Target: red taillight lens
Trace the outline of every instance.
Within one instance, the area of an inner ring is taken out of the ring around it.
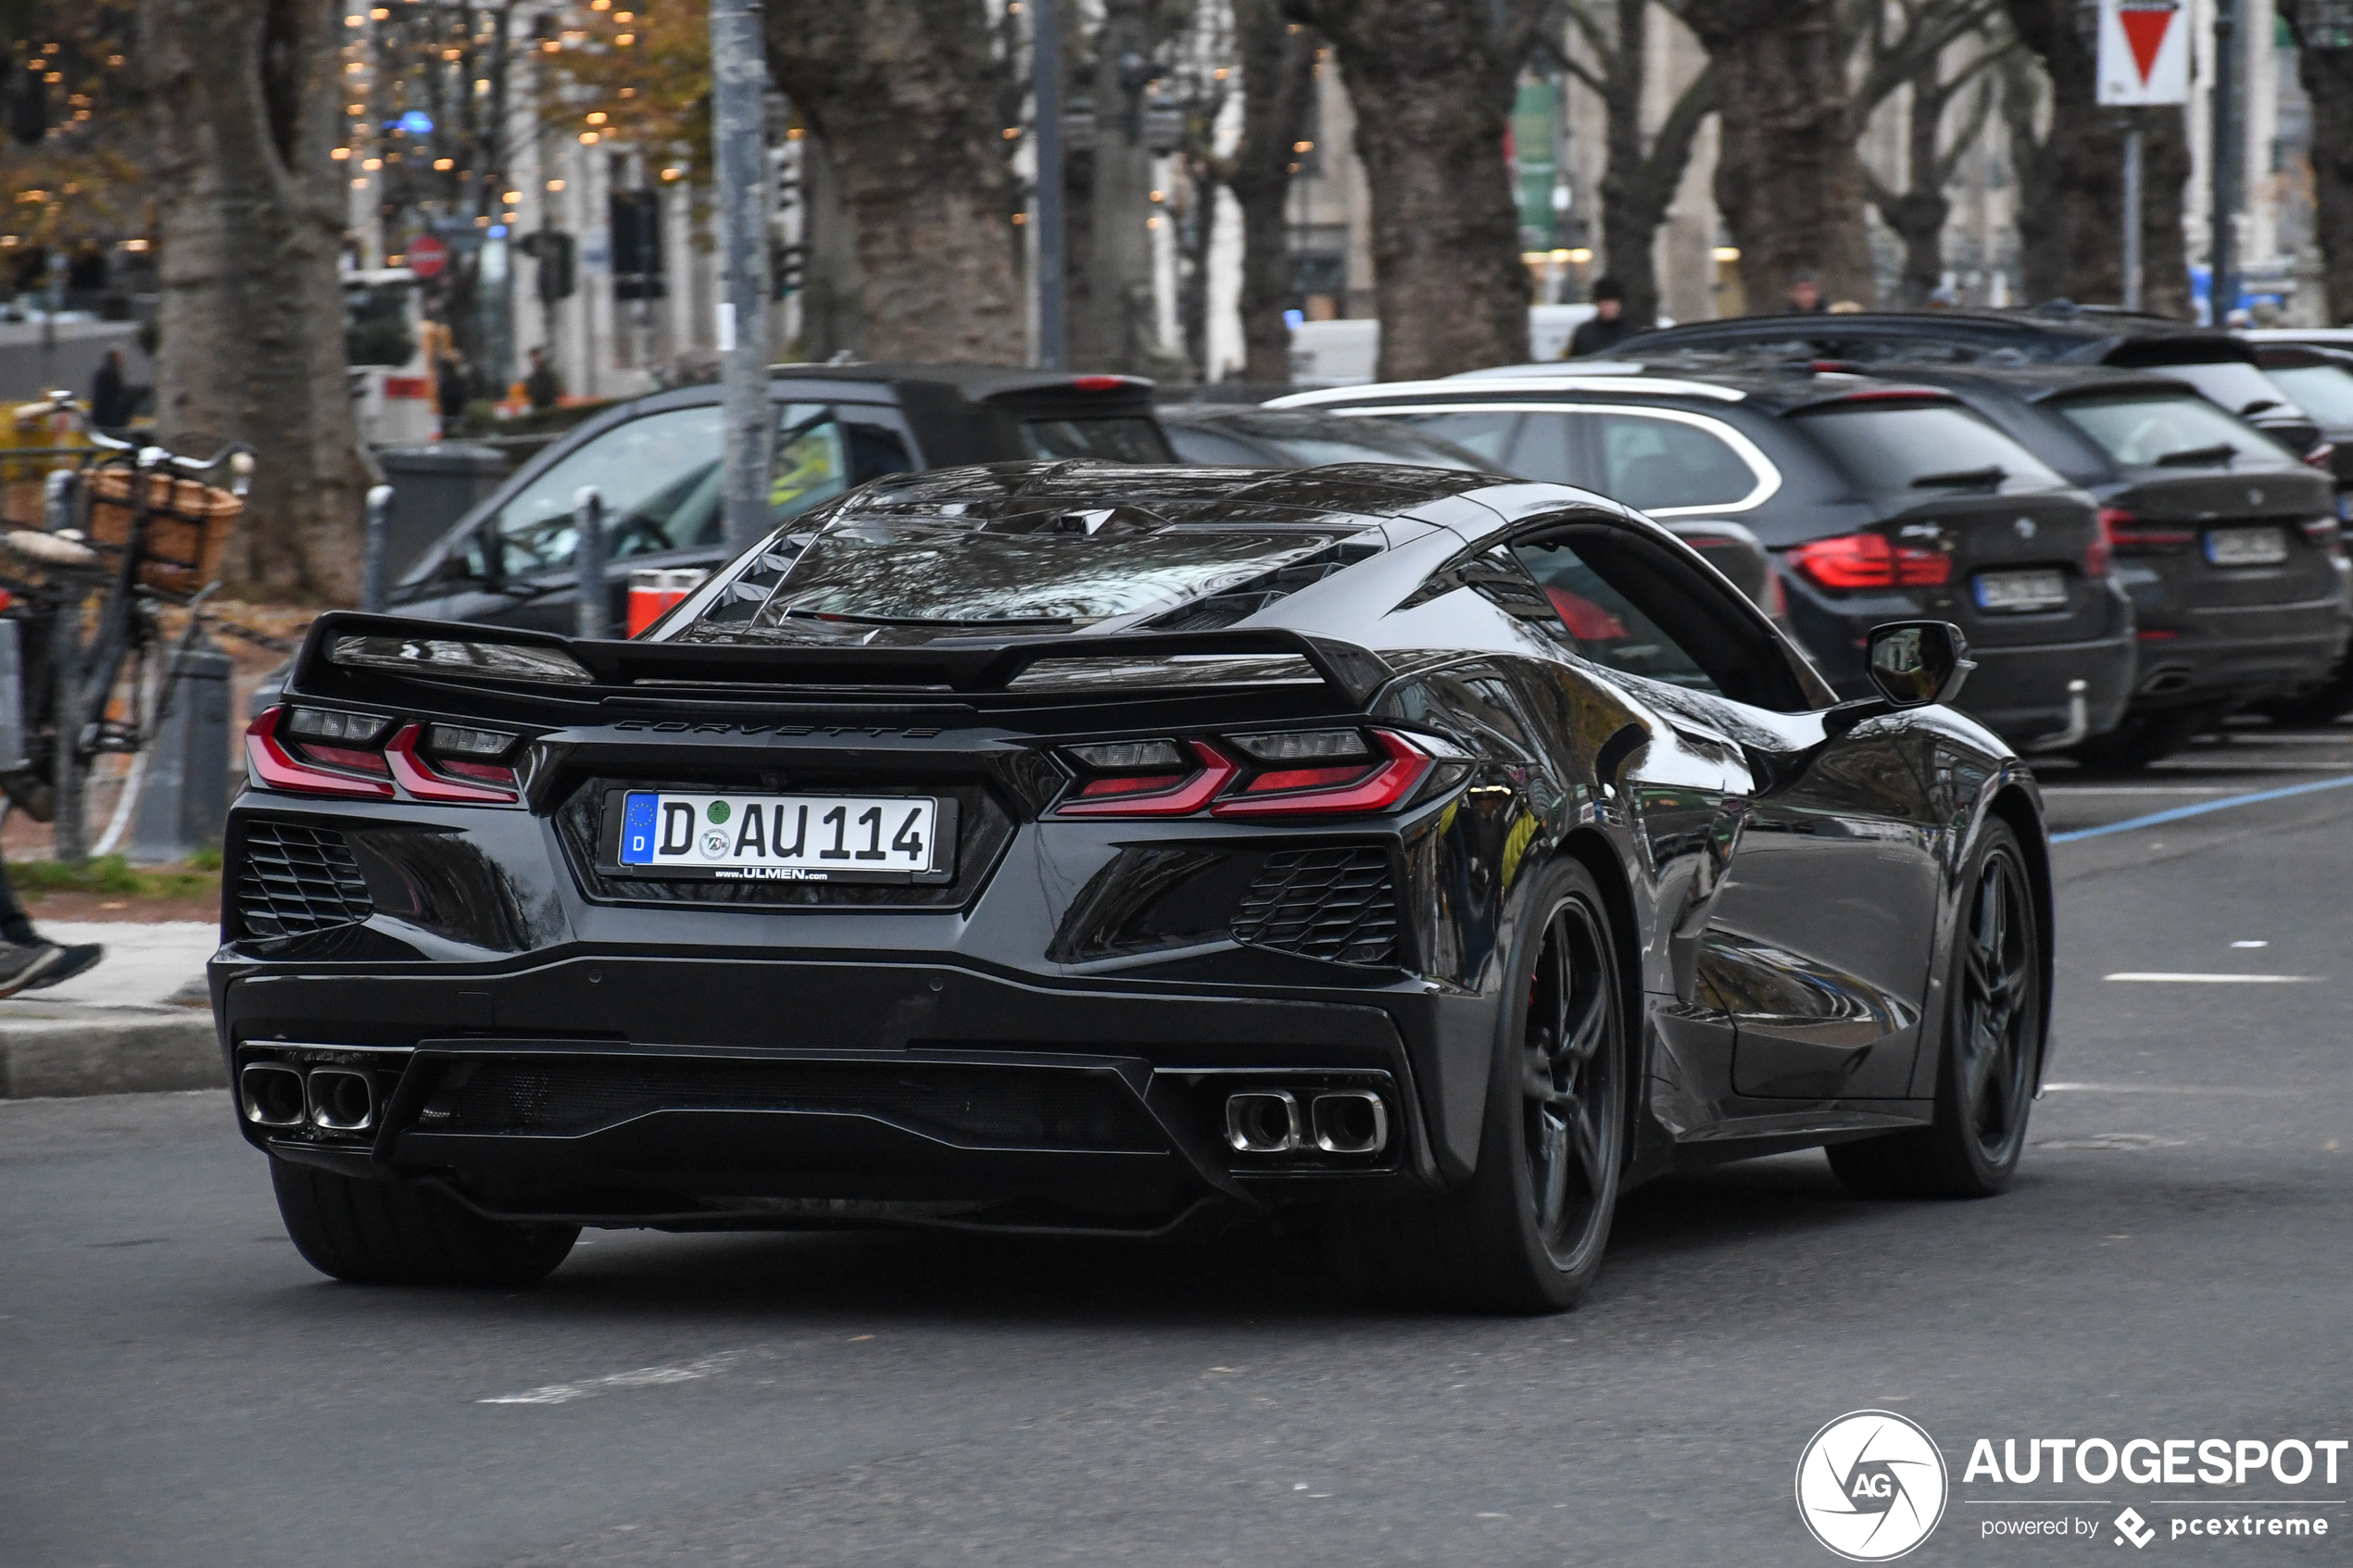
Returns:
[[[2303,455],[2302,460],[2307,464],[2324,470],[2333,470],[2334,452],[2334,445],[2323,441]]]
[[[2097,514],[2104,539],[2114,553],[2131,553],[2144,550],[2176,547],[2194,543],[2196,531],[2147,526],[2128,510],[2116,508],[2102,508]]]
[[[1622,641],[1629,635],[1621,619],[1602,606],[1581,596],[1556,586],[1547,586],[1543,592],[1573,637],[1581,642]]]
[[[1239,774],[1239,765],[1214,746],[1198,740],[1187,742],[1201,766],[1191,774],[1102,778],[1083,784],[1076,797],[1066,801],[1056,809],[1057,816],[1130,817],[1184,816],[1198,811]]]
[[[1944,585],[1951,579],[1952,558],[1942,550],[1894,543],[1877,533],[1858,533],[1814,541],[1791,549],[1786,558],[1790,565],[1818,585],[1834,590]]]
[[[510,803],[518,798],[511,770],[493,769],[482,764],[471,765],[484,771],[505,774],[502,784],[469,783],[436,771],[419,757],[416,747],[422,726],[413,722],[403,725],[385,745],[384,756],[396,781],[406,793],[419,800],[468,803]]]
[[[246,758],[250,775],[259,786],[296,793],[372,798],[390,798],[395,792],[389,780],[360,777],[322,766],[291,750],[277,736],[285,710],[282,708],[270,708],[253,721],[246,734]],[[373,759],[373,771],[388,771],[381,757],[354,751],[347,755]],[[344,755],[348,748],[322,746],[321,752]],[[322,755],[321,762],[333,759]]]
[[[2082,559],[2083,571],[2088,578],[2099,578],[2108,574],[2112,561],[2112,550],[2105,533],[2097,532],[2086,546]]]
[[[1211,811],[1217,817],[1262,817],[1373,812],[1387,809],[1406,798],[1435,764],[1429,753],[1404,737],[1387,731],[1374,731],[1374,739],[1386,757],[1368,771],[1363,766],[1276,771],[1257,775],[1243,791],[1216,801]]]

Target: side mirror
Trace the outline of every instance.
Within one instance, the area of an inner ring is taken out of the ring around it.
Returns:
[[[1869,632],[1867,667],[1870,681],[1890,705],[1900,709],[1955,700],[1974,663],[1968,659],[1966,638],[1957,627],[1945,621],[1906,621],[1883,624]]]

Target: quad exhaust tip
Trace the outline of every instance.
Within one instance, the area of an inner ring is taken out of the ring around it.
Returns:
[[[364,1132],[372,1126],[376,1118],[372,1081],[366,1073],[349,1069],[316,1068],[308,1076],[309,1119],[314,1125],[324,1131],[346,1133]]]
[[[1387,1110],[1380,1095],[1371,1090],[1329,1090],[1312,1093],[1303,1115],[1299,1098],[1287,1089],[1237,1091],[1226,1102],[1227,1142],[1238,1152],[1254,1155],[1297,1153],[1312,1148],[1337,1155],[1361,1156],[1378,1154],[1387,1145],[1389,1135]]]
[[[303,1124],[306,1115],[305,1087],[302,1074],[294,1068],[272,1062],[258,1062],[245,1064],[240,1074],[240,1096],[247,1121],[265,1127],[296,1127]]]

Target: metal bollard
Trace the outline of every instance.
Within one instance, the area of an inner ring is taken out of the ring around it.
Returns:
[[[201,847],[221,842],[230,794],[230,709],[233,660],[199,632],[175,664],[163,701],[164,710],[145,759],[145,774],[132,829],[131,859],[145,863],[178,863]]]
[[[582,486],[576,494],[573,513],[577,541],[575,561],[577,572],[576,635],[583,639],[600,640],[610,636],[610,588],[606,579],[605,545],[603,534],[603,503],[597,486]]]
[[[382,613],[385,601],[385,560],[396,494],[393,486],[381,484],[369,488],[365,501],[364,568],[361,608],[371,613]]]
[[[81,483],[81,475],[73,470],[52,470],[45,479],[44,525],[47,532],[56,533],[76,526],[77,497]]]

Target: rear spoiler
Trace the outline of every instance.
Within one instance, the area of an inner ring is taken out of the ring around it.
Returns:
[[[327,671],[484,684],[513,692],[593,700],[623,691],[645,696],[648,688],[727,686],[847,688],[912,696],[926,688],[963,695],[1002,691],[1041,660],[1131,661],[1225,657],[1289,656],[1302,659],[1323,682],[1361,705],[1395,673],[1375,652],[1354,645],[1286,629],[946,638],[917,646],[845,647],[573,639],[534,631],[333,610],[315,620],[295,662],[290,687],[317,692]],[[521,675],[469,662],[463,650],[538,650],[576,665],[588,679]],[[383,641],[364,665],[334,654],[352,637]],[[1195,684],[1177,671],[1169,685]]]

